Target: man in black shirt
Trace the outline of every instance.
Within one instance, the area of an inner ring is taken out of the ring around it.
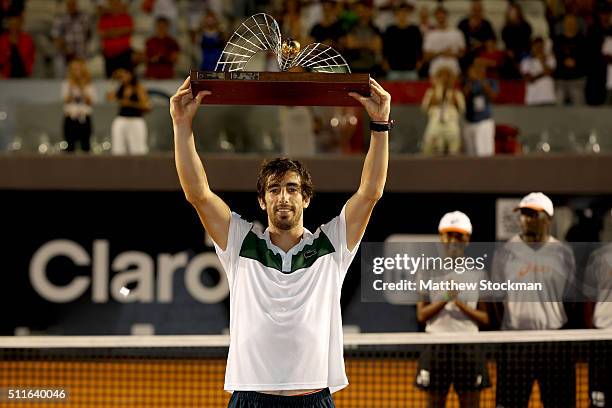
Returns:
[[[483,6],[481,0],[473,0],[470,8],[470,12],[468,16],[460,21],[458,28],[464,34],[466,45],[466,53],[461,65],[465,68],[475,56],[477,56],[484,47],[486,41],[491,39],[495,40],[496,36],[491,24],[488,20],[484,18]]]
[[[387,78],[390,80],[417,80],[418,76],[417,72],[421,64],[422,52],[422,36],[419,28],[410,22],[410,16],[415,8],[410,4],[403,3],[394,9],[395,19],[395,24],[389,27],[386,31],[383,37],[383,51],[385,67],[388,71]]]
[[[364,3],[358,2],[351,5],[351,10],[357,17],[357,21],[343,39],[345,55],[353,72],[364,72],[369,73],[375,77],[381,73],[382,67],[382,37],[377,27],[373,25],[372,18],[372,9]]]
[[[337,48],[339,38],[344,34],[340,23],[338,20],[338,5],[336,2],[329,0],[324,0],[321,2],[322,6],[323,16],[322,20],[313,26],[310,32],[310,35],[315,42],[323,43],[335,48]]]
[[[586,55],[588,49],[584,35],[580,32],[577,17],[571,14],[567,14],[563,20],[563,32],[554,39],[554,49],[555,57],[557,62],[556,75],[557,99],[560,104],[569,103],[575,105],[580,105],[584,104],[584,95],[586,71]]]

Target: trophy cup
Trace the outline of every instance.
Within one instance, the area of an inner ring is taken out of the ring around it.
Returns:
[[[327,106],[360,106],[360,104],[347,93],[354,92],[369,97],[369,74],[352,74],[346,60],[333,48],[321,43],[311,43],[302,49],[300,43],[290,38],[282,40],[278,23],[269,15],[262,13],[252,16],[243,22],[235,31],[226,45],[216,65],[216,71],[191,71],[191,86],[193,95],[205,90],[213,93],[202,100],[202,104],[249,105]],[[251,58],[259,52],[273,52],[281,72],[257,72],[244,70]],[[303,72],[287,72],[298,70]]]

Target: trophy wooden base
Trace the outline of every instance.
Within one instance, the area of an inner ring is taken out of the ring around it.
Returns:
[[[225,72],[191,71],[191,88],[194,96],[199,92],[204,90],[211,91],[211,95],[204,97],[202,104],[229,105],[273,105],[296,106],[361,106],[359,102],[348,95],[349,92],[355,92],[365,96],[370,96],[369,74],[282,72],[249,72],[245,71]]]

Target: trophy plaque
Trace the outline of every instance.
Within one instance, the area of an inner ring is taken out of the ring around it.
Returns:
[[[351,91],[366,96],[370,96],[369,74],[352,74],[346,60],[332,47],[319,43],[312,43],[302,49],[300,43],[292,39],[282,40],[278,23],[269,15],[261,13],[250,17],[239,26],[228,41],[216,65],[216,71],[191,71],[191,87],[194,97],[198,92],[206,90],[213,93],[202,100],[202,104],[248,105],[361,106],[358,102],[347,94]],[[280,72],[257,72],[244,70],[252,57],[260,52],[273,53]]]

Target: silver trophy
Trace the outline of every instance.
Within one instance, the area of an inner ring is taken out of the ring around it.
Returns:
[[[329,46],[321,43],[312,43],[301,49],[300,43],[290,38],[282,40],[279,26],[275,19],[265,13],[259,13],[248,18],[235,30],[225,47],[216,65],[215,71],[242,71],[254,55],[260,52],[274,52],[280,71],[287,71],[294,67],[300,67],[310,72],[337,73],[351,73],[350,68],[345,60],[336,50]]]

